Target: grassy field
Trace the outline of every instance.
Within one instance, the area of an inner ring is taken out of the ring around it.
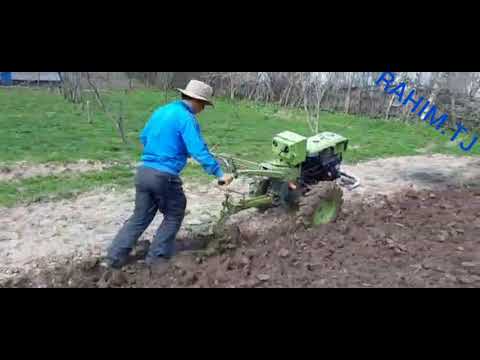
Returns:
[[[6,164],[22,161],[34,163],[57,162],[71,162],[81,159],[113,161],[129,164],[139,161],[141,152],[138,140],[138,136],[148,118],[156,107],[176,98],[176,94],[149,90],[139,90],[126,94],[119,92],[105,94],[105,101],[114,113],[123,105],[128,145],[123,144],[114,123],[94,105],[92,107],[90,124],[86,112],[79,106],[68,103],[57,93],[36,89],[13,88],[0,90],[0,103],[2,107],[0,114],[0,163]],[[289,130],[306,135],[310,135],[303,111],[296,109],[285,110],[275,106],[219,99],[215,109],[209,109],[200,115],[199,119],[207,142],[219,152],[227,152],[250,160],[267,160],[271,155],[270,139],[278,132]],[[431,127],[423,123],[405,124],[401,122],[377,120],[341,114],[323,113],[320,120],[320,131],[331,131],[340,133],[350,139],[350,150],[346,155],[345,163],[392,156],[415,155],[421,153],[440,153],[467,156],[480,154],[480,145],[475,146],[473,153],[465,153],[449,141],[450,136],[442,136]],[[25,179],[17,182],[0,182],[0,205],[11,205],[18,201],[36,201],[50,196],[63,197],[103,185],[130,186],[133,172],[125,165],[98,173]],[[197,164],[191,164],[184,173],[185,179],[210,180]]]

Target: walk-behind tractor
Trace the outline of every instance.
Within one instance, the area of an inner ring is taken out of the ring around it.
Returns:
[[[287,130],[275,136],[272,143],[272,148],[276,159],[262,163],[257,163],[236,158],[227,154],[218,154],[217,157],[222,164],[224,169],[236,177],[246,177],[251,179],[249,193],[241,193],[241,200],[235,200],[231,194],[232,190],[227,191],[222,213],[222,219],[247,209],[254,208],[264,210],[273,207],[281,207],[295,217],[297,224],[307,227],[315,227],[335,221],[343,204],[343,186],[347,186],[351,190],[359,186],[359,182],[355,177],[348,175],[341,171],[341,164],[349,143],[348,139],[334,133],[326,132],[307,138]]]

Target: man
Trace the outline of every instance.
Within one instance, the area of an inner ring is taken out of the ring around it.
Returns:
[[[129,256],[140,237],[152,222],[158,211],[164,214],[164,219],[149,249],[145,262],[152,267],[163,267],[168,266],[168,262],[174,254],[176,237],[184,219],[187,201],[182,187],[182,182],[179,176],[187,164],[187,158],[192,157],[201,164],[203,168],[208,174],[216,176],[220,184],[229,185],[233,180],[233,176],[224,174],[219,164],[209,151],[203,138],[196,117],[208,105],[213,106],[212,100],[213,90],[209,85],[192,79],[185,90],[176,89],[182,93],[182,99],[157,109],[146,125],[140,137],[143,147],[143,166],[139,167],[135,181],[136,191],[135,209],[134,213],[115,238],[110,248],[104,265],[110,268],[119,269],[126,265]]]

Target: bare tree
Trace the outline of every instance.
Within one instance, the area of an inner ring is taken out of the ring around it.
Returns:
[[[477,94],[480,89],[480,73],[478,72],[472,72],[469,80],[469,84],[467,86],[468,95],[470,99],[474,98]]]
[[[413,116],[406,107],[395,101],[396,95],[388,95],[375,84],[381,72],[264,72],[224,73],[208,73],[209,82],[215,85],[217,95],[227,97],[231,99],[243,98],[255,101],[274,102],[281,106],[302,108],[307,114],[310,131],[315,131],[318,125],[318,121],[321,111],[340,112],[351,114],[360,114],[388,119],[393,118],[407,120]],[[450,111],[452,118],[456,116],[467,119],[476,119],[480,114],[480,99],[476,98],[480,90],[480,73],[446,73],[424,72],[405,72],[396,74],[398,83],[404,81],[417,90],[417,95],[422,96],[431,103],[435,103]]]
[[[353,73],[349,72],[350,73],[347,73],[348,84],[347,87],[347,94],[345,100],[345,113],[348,114],[350,110],[351,94],[353,79]]]
[[[92,80],[89,72],[86,72],[86,77],[91,89],[94,91],[95,97],[97,101],[101,107],[104,112],[106,112],[107,111],[104,103],[101,97],[97,87]]]
[[[61,75],[62,83],[62,87],[61,87],[63,95],[66,100],[78,105],[82,100],[82,95],[81,72],[62,72]]]

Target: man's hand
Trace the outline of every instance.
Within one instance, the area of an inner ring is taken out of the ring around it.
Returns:
[[[227,174],[222,177],[218,179],[218,184],[221,186],[226,186],[230,185],[233,181],[234,180],[234,176],[230,174]]]

